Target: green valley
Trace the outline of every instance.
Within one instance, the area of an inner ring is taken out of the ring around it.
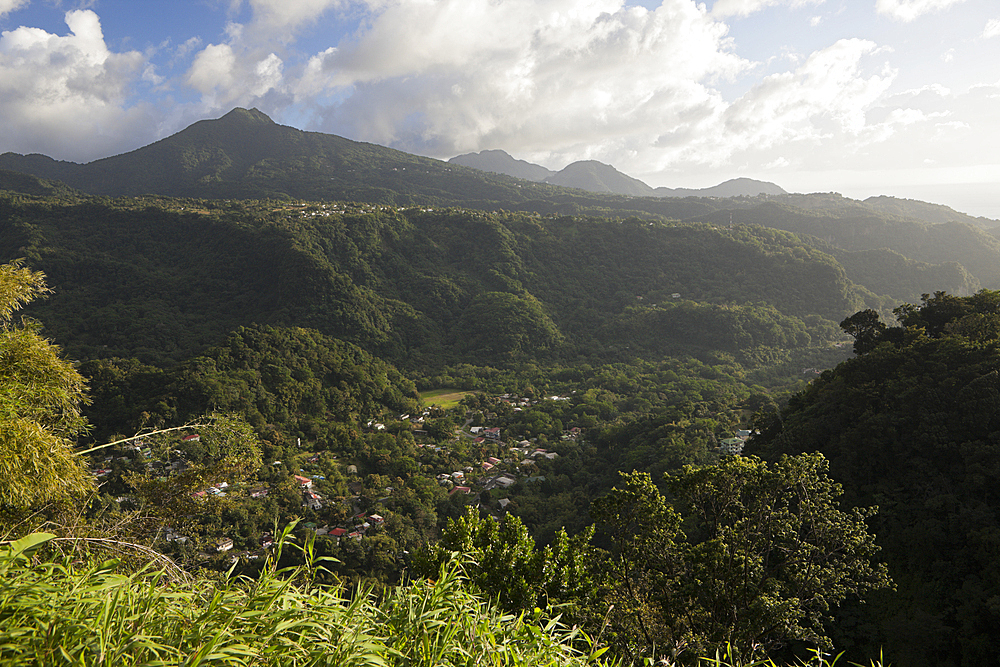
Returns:
[[[476,643],[486,625],[502,624],[510,664],[695,664],[700,656],[729,651],[733,665],[769,658],[786,665],[817,651],[846,650],[848,660],[920,664],[989,665],[996,655],[995,501],[990,486],[996,435],[1000,244],[982,221],[918,202],[849,200],[825,194],[658,199],[594,193],[521,180],[276,125],[260,112],[238,109],[132,153],[80,166],[36,156],[0,155],[0,301],[4,336],[0,342],[0,570],[54,618],[70,604],[62,585],[104,590],[161,611],[168,643],[142,655],[197,652],[180,637],[205,588],[248,613],[204,618],[219,639],[218,664],[478,664],[496,645]],[[413,610],[423,604],[469,645],[441,644],[438,663],[411,637],[439,637]],[[25,629],[23,643],[5,637],[0,655],[13,660],[54,651],[46,637]],[[176,598],[159,598],[149,562],[183,583]],[[337,663],[303,647],[305,640],[345,643]],[[79,630],[65,630],[73,660],[94,663]],[[0,618],[35,624],[29,605],[3,604]],[[364,623],[348,631],[342,610],[353,608]],[[286,614],[315,608],[312,619]]]

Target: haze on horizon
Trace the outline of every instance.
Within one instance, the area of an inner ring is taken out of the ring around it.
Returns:
[[[790,191],[837,191],[855,199],[884,194],[941,203],[974,215],[1000,218],[1000,67],[1000,4],[985,0],[596,0],[185,0],[169,4],[120,0],[0,0],[0,152],[39,153],[80,163],[132,150],[238,106],[259,108],[277,122],[444,159],[463,153],[495,148],[557,171],[575,160],[597,159],[655,187],[705,187],[740,176],[775,182]]]

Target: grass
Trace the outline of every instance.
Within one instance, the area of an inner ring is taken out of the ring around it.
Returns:
[[[311,542],[299,548],[306,552],[306,566],[276,570],[272,562],[257,579],[231,577],[221,582],[167,580],[160,571],[148,569],[123,574],[117,561],[79,565],[68,559],[39,561],[32,554],[55,537],[48,534],[35,534],[11,543],[0,543],[0,664],[145,666],[160,665],[208,666],[327,665],[366,667],[448,667],[553,666],[580,667],[597,664],[601,653],[581,631],[565,628],[541,614],[506,614],[465,588],[457,562],[443,569],[437,581],[421,580],[394,589],[377,599],[366,591],[314,586],[313,582],[321,564],[313,561]],[[277,549],[289,547],[287,529]]]
[[[433,404],[445,409],[449,409],[457,406],[463,397],[476,393],[471,391],[462,391],[451,388],[439,388],[420,392],[421,403],[425,406]]]

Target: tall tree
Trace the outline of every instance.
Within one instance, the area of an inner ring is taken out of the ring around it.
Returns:
[[[93,480],[73,452],[77,436],[86,430],[87,425],[80,408],[86,402],[85,381],[70,362],[61,358],[59,348],[42,337],[39,323],[29,320],[15,321],[14,314],[27,303],[49,291],[42,273],[32,271],[17,260],[0,267],[0,510],[8,518],[35,506],[84,494],[94,488]]]
[[[625,607],[617,616],[622,622],[619,637],[635,637],[634,626],[647,643],[640,651],[672,652],[675,658],[729,646],[743,659],[757,658],[792,640],[803,640],[825,648],[831,647],[822,627],[832,608],[843,600],[891,585],[884,567],[873,562],[878,549],[865,523],[874,510],[843,511],[837,506],[841,488],[826,476],[827,461],[819,454],[784,457],[770,465],[754,457],[728,457],[715,466],[689,466],[665,478],[673,502],[668,502],[644,472],[624,475],[624,485],[594,504],[594,516],[611,531],[616,543],[616,604]]]

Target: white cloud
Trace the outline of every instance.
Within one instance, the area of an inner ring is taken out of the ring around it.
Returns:
[[[888,89],[893,77],[892,72],[866,77],[861,73],[861,59],[875,51],[877,45],[867,40],[850,39],[839,41],[830,47],[814,53],[796,71],[771,75],[733,104],[724,114],[728,142],[751,148],[760,148],[787,142],[819,142],[834,136],[850,139],[859,137],[866,128],[865,111]]]
[[[665,0],[656,11],[624,6],[622,0],[513,0],[501,3],[484,0],[444,0],[433,4],[404,0],[388,3],[353,40],[315,56],[295,89],[301,98],[326,92],[349,91],[348,101],[323,109],[324,120],[317,128],[428,154],[446,156],[483,147],[499,147],[555,162],[641,150],[666,133],[685,130],[715,113],[722,100],[710,86],[715,79],[733,77],[751,66],[732,52],[725,25],[714,21],[692,0]]]
[[[820,5],[826,0],[716,0],[711,11],[713,16],[721,19],[731,16],[739,16],[744,17],[771,6],[784,6],[796,8],[808,5]]]
[[[7,14],[25,6],[29,4],[30,0],[0,0],[0,18]]]
[[[332,9],[339,8],[348,4],[348,0],[249,0],[254,16],[254,23],[266,27],[268,31],[279,34],[279,38],[286,39],[297,29],[303,25],[315,22],[325,13]]]
[[[982,36],[983,38],[987,39],[1000,36],[1000,18],[992,19],[988,21],[983,31]]]
[[[876,5],[877,12],[894,19],[906,22],[910,22],[925,14],[946,9],[965,0],[877,0]]]
[[[236,80],[234,72],[236,60],[232,47],[227,44],[211,44],[198,53],[187,75],[187,83],[205,96],[211,95],[220,89],[226,91],[230,90]]]
[[[251,93],[256,96],[262,96],[280,84],[282,79],[283,62],[276,54],[270,53],[267,57],[257,62],[254,71],[254,76],[251,80]]]
[[[76,10],[64,14],[71,34],[60,36],[38,28],[22,27],[0,34],[0,116],[5,120],[0,126],[0,140],[9,150],[50,152],[69,159],[90,159],[99,151],[104,153],[135,139],[128,136],[133,130],[136,136],[150,136],[136,126],[147,120],[147,108],[142,106],[128,108],[127,99],[131,86],[142,76],[144,68],[143,55],[137,52],[113,53],[106,46],[98,16],[90,10]]]
[[[234,105],[250,105],[272,90],[282,85],[283,60],[273,52],[261,57],[245,50],[239,54],[230,44],[211,44],[197,54],[186,76],[186,83],[202,94],[203,105],[210,110],[228,109]]]

